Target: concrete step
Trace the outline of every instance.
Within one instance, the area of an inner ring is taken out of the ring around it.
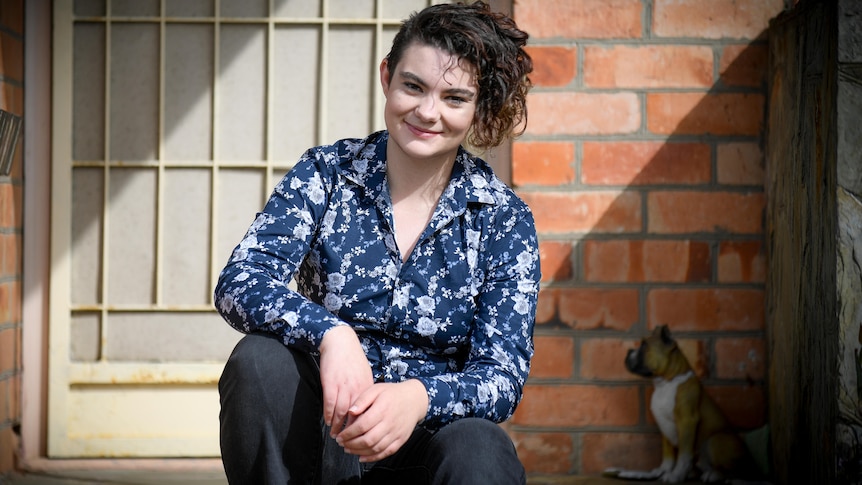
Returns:
[[[221,471],[193,471],[119,470],[97,469],[99,470],[67,470],[59,472],[37,472],[13,476],[9,485],[227,485],[227,481]],[[632,482],[609,478],[593,476],[530,476],[527,485],[622,485]],[[644,485],[660,482],[637,482]]]

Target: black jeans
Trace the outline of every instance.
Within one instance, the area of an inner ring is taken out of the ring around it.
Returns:
[[[230,484],[306,484],[325,485],[348,484],[525,484],[525,472],[510,438],[499,426],[485,419],[469,418],[458,420],[433,433],[418,426],[410,439],[393,455],[376,463],[361,464],[356,456],[347,454],[331,437],[322,419],[322,394],[317,361],[311,355],[285,347],[277,338],[263,334],[252,334],[244,337],[237,345],[229,359],[219,382],[222,461]]]

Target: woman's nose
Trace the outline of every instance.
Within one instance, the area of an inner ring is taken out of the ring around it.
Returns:
[[[436,102],[432,96],[423,96],[419,101],[415,111],[418,117],[423,121],[431,122],[436,121],[439,116],[439,111]]]

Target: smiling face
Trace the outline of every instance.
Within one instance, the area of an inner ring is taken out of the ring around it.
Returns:
[[[391,160],[406,159],[411,162],[426,161],[445,163],[453,161],[459,147],[466,137],[474,119],[478,90],[472,66],[438,48],[414,42],[404,52],[394,71],[390,71],[387,59],[382,62],[380,68],[381,83],[385,97],[384,118],[390,137],[387,156]]]

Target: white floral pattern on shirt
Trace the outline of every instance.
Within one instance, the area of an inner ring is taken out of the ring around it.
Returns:
[[[215,291],[216,308],[233,327],[242,332],[266,331],[280,335],[286,345],[316,353],[324,333],[336,325],[351,325],[357,333],[377,381],[421,380],[429,394],[429,407],[422,425],[433,430],[461,417],[476,416],[499,422],[509,418],[520,400],[533,353],[532,339],[540,274],[537,237],[530,209],[494,175],[485,162],[460,149],[450,181],[429,223],[406,262],[402,263],[393,232],[392,208],[385,176],[386,131],[361,139],[348,139],[308,150],[278,185],[223,269]],[[297,292],[287,286],[295,278]]]

